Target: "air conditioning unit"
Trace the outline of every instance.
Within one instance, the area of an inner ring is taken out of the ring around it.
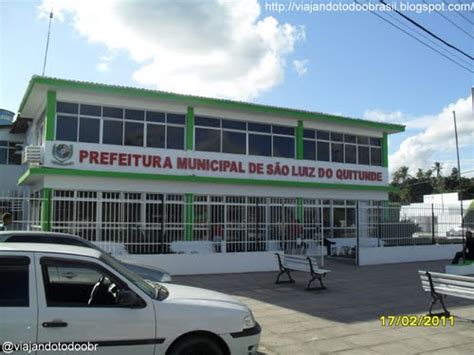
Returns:
[[[25,164],[33,164],[38,165],[42,163],[43,151],[43,147],[39,146],[27,146],[23,148],[22,163]]]

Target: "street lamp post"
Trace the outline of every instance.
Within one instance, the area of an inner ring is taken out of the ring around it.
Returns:
[[[463,203],[462,199],[461,182],[461,178],[460,159],[459,154],[458,137],[457,128],[456,117],[456,113],[457,112],[453,111],[454,125],[455,132],[456,148],[457,157],[458,175],[458,196],[460,201],[461,223],[461,231],[463,246],[463,251],[462,249],[463,256],[464,261],[466,256],[466,254],[465,256],[466,248],[464,230],[464,224]]]

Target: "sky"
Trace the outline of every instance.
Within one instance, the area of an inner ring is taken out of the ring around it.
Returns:
[[[0,0],[0,107],[16,112],[31,76],[42,72],[50,8],[54,11],[46,71],[47,76],[155,89],[231,99],[336,114],[351,117],[405,124],[407,132],[389,136],[389,167],[391,172],[403,165],[409,166],[414,174],[417,168],[429,169],[436,160],[442,162],[446,175],[456,164],[456,157],[452,111],[456,111],[460,144],[461,170],[474,177],[474,123],[472,93],[473,75],[368,11],[303,11],[316,4],[331,1],[186,0],[37,0]],[[469,55],[474,56],[474,12],[441,10],[440,13],[417,10],[413,7],[402,12]],[[430,45],[474,71],[473,63],[461,53],[448,50],[431,37]],[[406,21],[393,12],[378,11],[378,15],[421,38]],[[444,1],[424,0],[402,1],[412,6],[420,6],[426,3],[439,5]],[[446,0],[444,4],[463,3],[474,4],[466,0]],[[337,5],[354,3],[342,0],[331,2]],[[359,0],[360,3],[379,3],[375,0]]]

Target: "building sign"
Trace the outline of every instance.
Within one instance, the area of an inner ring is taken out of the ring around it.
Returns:
[[[91,144],[79,143],[47,142],[44,163],[46,167],[58,168],[58,166],[75,169],[101,171],[192,176],[238,178],[303,182],[336,183],[386,186],[388,182],[388,172],[386,168],[378,166],[359,165],[279,158],[177,150]]]

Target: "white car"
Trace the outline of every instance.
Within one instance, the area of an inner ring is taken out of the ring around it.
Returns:
[[[89,343],[98,346],[94,354],[203,354],[252,354],[257,352],[261,330],[250,309],[233,297],[220,293],[202,289],[171,284],[150,283],[129,270],[110,256],[95,249],[56,244],[14,243],[0,243],[0,342],[3,346],[3,351],[8,350],[5,344],[54,344],[63,346]],[[36,354],[47,354],[38,350]]]

